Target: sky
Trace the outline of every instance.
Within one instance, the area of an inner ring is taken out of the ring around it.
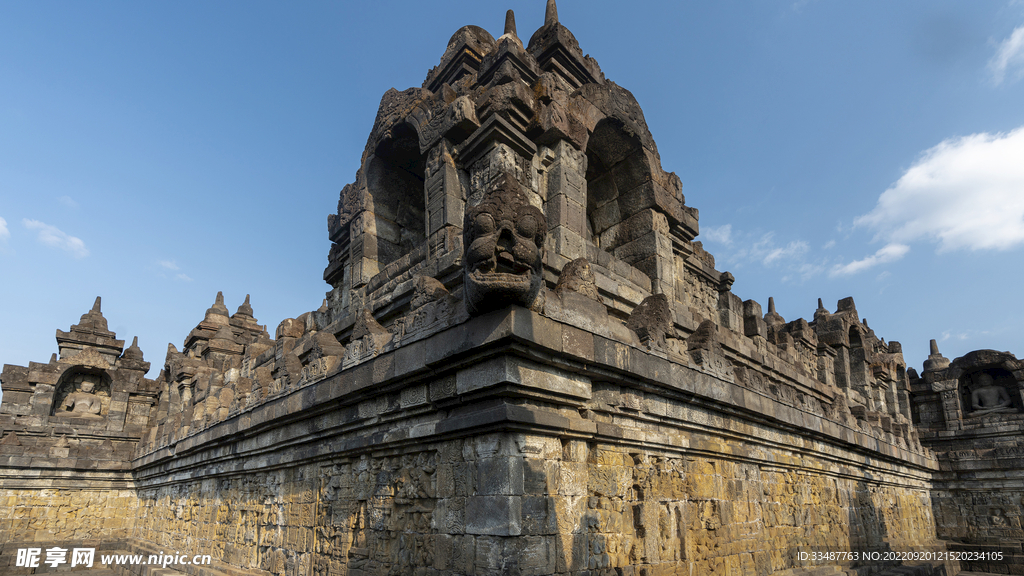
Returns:
[[[224,2],[0,2],[0,365],[47,361],[56,350],[55,329],[68,330],[100,295],[109,327],[128,344],[135,335],[156,377],[170,341],[179,347],[221,290],[232,313],[249,293],[256,318],[272,333],[282,320],[319,307],[329,286],[321,280],[328,253],[327,215],[336,211],[340,188],[352,181],[384,91],[419,86],[457,28],[472,23],[500,36],[506,9],[514,9],[520,38],[527,39],[543,22],[544,1],[418,3]],[[920,369],[933,337],[948,359],[985,347],[1024,355],[1024,308],[1016,303],[1024,270],[1024,2],[769,0],[754,2],[617,2],[560,0],[558,15],[609,78],[632,92],[642,107],[666,170],[680,175],[687,204],[700,210],[701,239],[720,269],[735,274],[734,294],[766,304],[771,295],[785,320],[812,317],[819,297],[831,311],[847,295],[878,336],[902,342],[907,365]]]

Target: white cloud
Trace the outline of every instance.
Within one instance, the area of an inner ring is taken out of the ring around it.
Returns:
[[[78,203],[70,197],[66,195],[58,197],[58,201],[64,206],[68,208],[74,209],[79,207]]]
[[[10,233],[8,229],[6,220],[0,217],[0,240],[5,240],[10,237]]]
[[[175,271],[180,269],[178,265],[174,261],[170,260],[162,260],[158,262],[160,266],[169,270]]]
[[[721,226],[704,228],[699,235],[706,241],[727,245],[731,244],[732,240],[731,236],[732,232],[731,224],[726,224]]]
[[[829,273],[830,277],[850,275],[860,272],[880,264],[892,262],[901,259],[909,250],[909,246],[895,243],[890,243],[880,249],[873,254],[862,259],[854,261],[844,265],[835,265]]]
[[[723,265],[739,270],[745,265],[758,263],[767,268],[780,269],[782,281],[786,282],[797,279],[804,280],[820,274],[826,269],[827,261],[812,262],[807,260],[811,245],[802,240],[793,240],[781,246],[775,242],[776,232],[763,233],[759,236],[743,231],[733,232],[730,225],[713,229],[720,234],[722,229],[728,227],[729,242],[725,245],[728,249],[722,251],[720,261]]]
[[[89,252],[81,239],[69,235],[55,227],[36,220],[27,219],[23,219],[23,223],[25,227],[31,230],[37,230],[38,234],[37,238],[42,244],[67,251],[77,258],[82,258],[89,255]]]
[[[808,243],[801,241],[792,241],[785,246],[773,248],[767,253],[763,259],[763,264],[767,266],[781,259],[790,259],[798,257],[806,253],[809,249]]]
[[[938,242],[938,252],[960,249],[1009,249],[1024,242],[1024,125],[1007,134],[981,133],[959,138],[947,139],[929,150],[894,184],[879,197],[877,205],[871,212],[855,219],[855,226],[868,226],[876,231],[876,237],[898,245],[922,239]]]
[[[809,249],[808,243],[801,241],[792,241],[781,247],[777,246],[774,241],[774,232],[770,232],[765,234],[756,242],[751,247],[745,254],[754,260],[759,260],[764,266],[770,266],[782,260],[791,260],[798,259],[804,255]]]
[[[1024,25],[1016,28],[999,46],[996,53],[989,62],[988,66],[993,76],[993,80],[996,85],[1002,83],[1009,71],[1017,80],[1024,75]]]
[[[180,273],[176,275],[176,278],[182,281],[189,282],[193,281],[193,279],[185,274],[184,273]]]
[[[946,341],[951,339],[955,339],[960,341],[964,341],[979,337],[980,336],[986,336],[991,334],[994,332],[987,330],[978,330],[970,329],[962,332],[954,333],[948,330],[942,332],[940,341]]]

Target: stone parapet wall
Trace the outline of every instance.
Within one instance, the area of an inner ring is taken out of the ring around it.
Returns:
[[[750,375],[737,379],[725,357],[707,356],[707,368],[599,336],[516,307],[472,319],[446,331],[380,355],[135,459],[140,506],[133,536],[143,542],[193,554],[210,554],[226,565],[284,574],[406,574],[415,567],[427,574],[486,574],[514,568],[521,574],[581,574],[587,570],[648,567],[669,570],[749,569],[756,574],[779,573],[802,566],[795,553],[813,550],[905,551],[938,548],[927,483],[938,465],[925,451],[832,419],[795,387],[789,395],[749,387]],[[795,376],[811,392],[820,384]],[[520,347],[525,338],[538,345]]]
[[[79,489],[0,489],[0,542],[53,543],[64,546],[74,541],[93,540],[105,542],[116,542],[128,536],[134,526],[138,502],[135,490],[130,488],[120,489],[113,488],[101,482],[92,482],[92,487]],[[4,477],[4,487],[9,484]]]
[[[966,554],[971,559],[961,563],[965,569],[983,572],[1024,574],[1024,398],[1024,364],[1009,353],[990,350],[973,351],[951,362],[940,354],[936,343],[932,340],[931,351],[921,376],[912,373],[911,382],[916,420],[922,444],[934,451],[941,469],[932,476],[932,499],[938,537],[954,542],[950,549]],[[990,396],[994,400],[1003,399],[1005,406],[975,407],[976,393],[985,381],[1003,391]]]
[[[937,548],[926,487],[889,474],[856,479],[828,471],[825,463],[804,457],[802,467],[640,450],[627,452],[600,444],[523,434],[504,433],[424,444],[419,448],[389,449],[308,465],[141,490],[142,504],[135,536],[159,547],[210,555],[232,566],[257,567],[274,574],[405,574],[417,567],[425,574],[575,574],[594,569],[657,566],[701,574],[724,569],[768,575],[803,565],[796,556],[802,550],[919,551]],[[794,458],[780,451],[778,459]]]

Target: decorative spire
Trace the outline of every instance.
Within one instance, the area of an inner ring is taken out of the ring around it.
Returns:
[[[556,2],[555,0],[547,0],[545,15],[545,21],[544,25],[549,26],[558,23],[558,16]]]
[[[924,366],[923,367],[925,372],[945,369],[950,365],[950,361],[946,358],[942,356],[938,349],[937,341],[933,338],[930,342],[930,354],[924,362]]]
[[[216,295],[215,303],[207,311],[207,318],[212,314],[228,317],[228,310],[224,303],[224,299],[223,294],[220,290]]]
[[[81,317],[79,324],[71,327],[72,331],[84,329],[100,330],[106,332],[108,329],[106,320],[103,316],[101,310],[101,297],[97,296],[91,309]]]
[[[244,301],[242,305],[239,306],[236,312],[236,315],[248,317],[250,318],[253,317],[253,310],[250,304],[250,296],[251,295],[247,294]]]
[[[514,11],[510,9],[506,12],[504,31],[504,35],[510,35],[514,37],[517,37],[515,18]]]
[[[135,336],[130,347],[124,351],[121,358],[136,360],[143,360],[143,353],[138,345],[138,338],[139,337]]]
[[[827,318],[829,314],[828,310],[824,307],[822,299],[818,298],[818,304],[813,316],[816,322],[820,318]]]
[[[770,326],[777,326],[785,324],[785,319],[777,313],[773,297],[769,297],[768,302],[768,310],[764,317],[764,321]]]

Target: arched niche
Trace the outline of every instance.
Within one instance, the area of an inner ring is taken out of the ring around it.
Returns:
[[[638,136],[627,131],[623,122],[617,118],[609,117],[598,122],[588,140],[586,149],[587,165],[586,177],[587,187],[587,199],[586,212],[588,240],[604,250],[611,252],[617,247],[633,239],[628,232],[616,226],[637,212],[630,206],[629,197],[652,180],[651,166]]]
[[[410,252],[426,240],[424,175],[427,156],[420,153],[418,136],[414,128],[407,122],[394,127],[388,136],[380,142],[367,163],[367,187],[372,198],[376,232],[376,254],[369,253],[383,266]]]
[[[100,369],[81,366],[77,366],[68,369],[60,378],[55,388],[54,399],[50,412],[51,416],[62,417],[95,417],[106,416],[109,409],[111,390],[111,378],[106,372]]]
[[[977,412],[973,407],[972,398],[973,393],[980,385],[981,375],[986,374],[991,377],[993,386],[1002,388],[1011,401],[1009,408],[1014,412],[1022,412],[1022,401],[1017,382],[1012,373],[1002,367],[989,367],[983,369],[979,369],[961,374],[958,380],[962,413],[968,417]]]
[[[858,349],[863,348],[863,340],[860,331],[856,325],[851,325],[848,336],[849,336],[849,345],[851,349]]]

